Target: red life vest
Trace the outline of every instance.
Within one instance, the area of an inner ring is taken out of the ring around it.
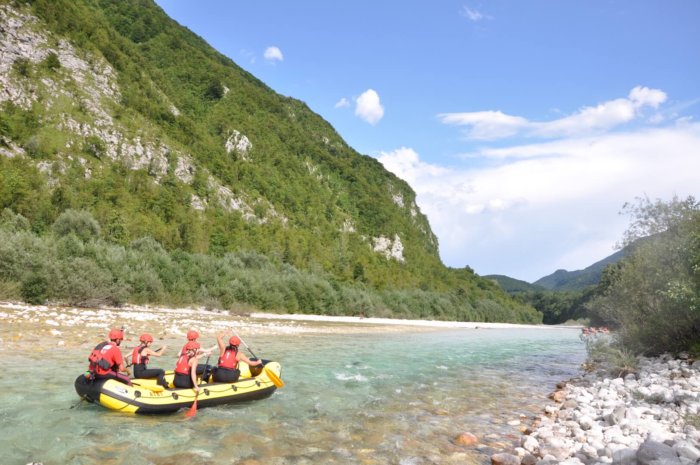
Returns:
[[[111,371],[116,371],[119,369],[119,365],[123,362],[119,348],[111,342],[105,341],[96,346],[88,357],[89,363],[88,371],[101,375],[107,374]]]
[[[189,361],[192,357],[188,357],[186,354],[180,356],[176,364],[175,373],[188,375],[190,372]]]
[[[236,369],[238,365],[238,359],[237,355],[239,349],[228,346],[225,350],[223,354],[219,357],[218,364],[219,367],[230,369]]]
[[[142,356],[142,352],[146,347],[144,344],[135,348],[132,353],[132,364],[134,365],[143,364],[145,367],[149,361],[149,356]]]

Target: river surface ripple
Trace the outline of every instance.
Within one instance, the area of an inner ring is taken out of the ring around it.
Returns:
[[[440,464],[488,464],[490,453],[511,448],[520,436],[518,421],[526,423],[543,408],[556,383],[576,375],[586,353],[575,328],[457,329],[395,328],[314,322],[294,323],[264,322],[212,312],[161,312],[143,313],[87,311],[83,309],[35,310],[0,308],[0,347],[4,368],[0,384],[0,462],[7,465],[29,463],[99,465],[186,463],[192,465],[390,464],[407,465]],[[156,337],[155,347],[167,342],[166,356],[151,361],[153,366],[172,369],[187,328],[201,330],[203,347],[214,345],[215,332],[235,326],[257,355],[281,362],[284,387],[265,400],[203,409],[191,420],[183,412],[165,416],[142,416],[123,414],[80,401],[73,387],[74,378],[86,369],[88,352],[103,338],[108,327],[129,321],[123,353],[129,353],[141,331],[151,331]],[[479,446],[464,447],[453,444],[453,437],[468,431],[480,438]]]

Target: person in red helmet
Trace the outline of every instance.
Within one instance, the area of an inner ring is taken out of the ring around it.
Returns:
[[[250,366],[257,366],[262,365],[262,360],[251,361],[245,354],[239,352],[239,347],[241,343],[240,338],[234,335],[230,337],[226,345],[224,341],[226,333],[222,333],[217,336],[217,341],[220,353],[217,367],[214,368],[213,375],[214,382],[236,382],[240,376],[240,371],[238,368],[239,361],[243,361]]]
[[[97,345],[93,350],[89,357],[89,365],[88,369],[92,380],[101,379],[114,379],[131,386],[131,382],[128,376],[130,373],[124,364],[124,360],[119,346],[124,338],[124,332],[120,329],[111,329],[108,336],[109,341],[105,341]]]
[[[185,354],[186,350],[185,348],[187,344],[188,343],[192,341],[197,342],[198,338],[199,339],[200,335],[197,331],[193,330],[189,330],[186,335],[187,339],[187,341],[183,347],[181,351],[181,355]],[[211,351],[210,349],[209,352]]]
[[[180,355],[176,364],[173,385],[178,388],[193,388],[196,393],[199,389],[197,383],[197,377],[198,353],[200,348],[200,344],[194,341],[190,341],[185,344],[184,351],[185,353]]]
[[[134,378],[156,378],[159,385],[166,387],[168,386],[164,379],[165,370],[156,368],[146,368],[151,356],[161,357],[167,346],[163,345],[160,349],[156,350],[151,349],[150,346],[154,340],[152,336],[148,333],[144,333],[139,337],[140,345],[134,348],[132,354],[132,359]]]
[[[197,331],[193,330],[189,330],[186,335],[188,341],[182,349],[180,354],[185,355],[187,343],[192,341],[196,342],[200,335]],[[209,373],[207,373],[211,371],[211,365],[206,364],[200,364],[197,368],[197,375],[204,375],[203,378],[209,378]],[[203,354],[210,355],[213,350],[218,347],[215,345],[208,349],[198,349],[198,356],[205,355]]]

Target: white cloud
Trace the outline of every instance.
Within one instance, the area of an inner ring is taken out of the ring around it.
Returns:
[[[343,97],[335,104],[335,108],[345,108],[350,106],[350,102],[347,98]]]
[[[571,270],[583,268],[613,253],[613,245],[620,240],[629,219],[618,214],[623,204],[640,196],[669,199],[675,194],[681,197],[700,194],[697,174],[700,170],[700,123],[685,122],[668,128],[648,128],[620,133],[563,139],[550,142],[480,150],[467,161],[473,163],[474,157],[492,159],[499,164],[482,168],[466,166],[448,168],[423,162],[414,150],[406,148],[380,154],[379,159],[387,169],[408,182],[417,193],[417,201],[439,239],[441,255],[447,265],[459,267],[470,265],[480,274],[505,274],[531,282],[560,268]],[[661,95],[643,92],[644,98],[630,97],[630,101],[662,102]]]
[[[486,19],[492,19],[490,16],[486,15],[475,9],[469,7],[465,5],[460,11],[461,15],[467,18],[471,21],[476,22]]]
[[[656,109],[667,99],[666,94],[660,90],[638,86],[631,90],[627,98],[620,98],[602,103],[593,107],[585,107],[571,115],[547,122],[534,122],[522,117],[508,115],[498,111],[488,111],[438,114],[438,117],[443,123],[467,127],[467,138],[479,140],[494,140],[519,135],[548,138],[581,136],[607,130],[632,121],[642,116],[645,107]]]
[[[355,115],[367,122],[373,125],[380,121],[384,115],[384,109],[380,102],[380,98],[377,92],[372,89],[368,89],[357,98],[356,101]]]
[[[270,46],[266,48],[264,54],[264,58],[267,60],[272,62],[277,61],[283,61],[284,57],[281,51],[278,47],[274,46]]]

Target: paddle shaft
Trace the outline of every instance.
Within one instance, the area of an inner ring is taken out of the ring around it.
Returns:
[[[240,336],[235,330],[232,330],[234,334],[238,337],[249,352],[257,359],[259,359],[257,356],[248,345]]]
[[[247,344],[234,329],[232,329],[233,333],[239,338],[246,348],[251,354],[255,358],[261,361],[263,369],[269,378],[273,383],[276,387],[280,388],[284,386],[284,383],[274,372],[264,365],[263,361],[257,357],[257,356],[250,348]]]
[[[192,405],[185,415],[188,417],[192,417],[197,414],[196,413],[197,409],[197,404],[199,392],[199,388],[196,393],[194,401]],[[202,375],[202,379],[206,373],[206,367],[207,369],[209,359],[211,354],[209,354],[205,362],[205,369],[203,374]],[[197,387],[202,386],[200,385],[204,383],[199,383],[201,384],[196,385]]]

